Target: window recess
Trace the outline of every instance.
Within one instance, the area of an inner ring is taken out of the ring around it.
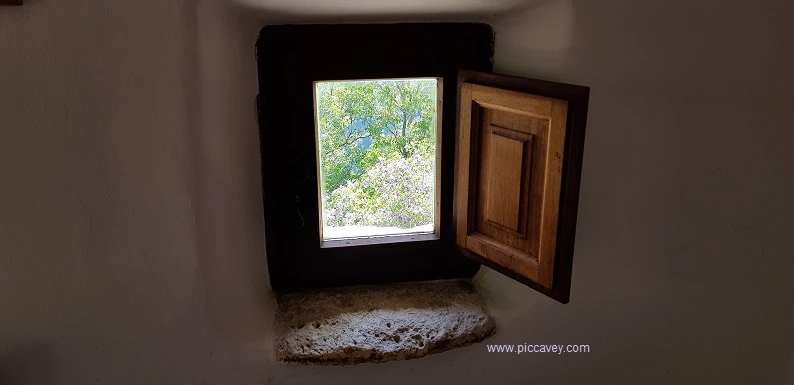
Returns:
[[[492,73],[493,33],[489,25],[474,23],[268,26],[262,29],[257,46],[260,85],[259,114],[268,266],[274,291],[284,292],[323,287],[472,277],[482,263],[563,303],[569,301],[575,228],[589,91],[587,87]],[[420,121],[433,146],[422,148],[432,174],[423,176],[432,188],[418,195],[423,211],[405,206],[405,215],[387,216],[392,207],[377,203],[372,213],[355,211],[370,203],[338,204],[340,187],[351,185],[361,199],[401,194],[389,185],[373,187],[372,182],[385,180],[375,158],[349,166],[329,157],[366,156],[374,144],[404,149],[393,156],[396,161],[410,158],[418,143],[394,130]],[[432,114],[401,109],[402,118],[385,119],[384,99],[398,104],[409,94],[394,87],[397,80],[421,88],[424,80],[435,84]],[[367,100],[317,99],[329,96],[332,89],[344,93],[344,83],[354,81]],[[346,109],[364,112],[345,121],[322,114]],[[370,172],[368,181],[356,179]],[[350,149],[337,152],[340,145]]]

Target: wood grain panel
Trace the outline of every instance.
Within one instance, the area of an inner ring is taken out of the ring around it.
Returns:
[[[478,193],[476,201],[475,225],[471,230],[479,232],[507,245],[521,250],[533,259],[537,253],[537,244],[530,243],[530,203],[533,199],[530,195],[531,170],[537,162],[536,148],[539,137],[528,134],[532,132],[543,135],[543,131],[536,129],[543,125],[537,123],[537,118],[482,107],[478,107],[482,115],[480,132],[479,155],[481,161],[477,163],[477,170],[472,171],[478,174]],[[518,204],[506,209],[512,211],[517,218],[517,226],[501,224],[496,221],[489,220],[487,213],[487,205],[496,205],[505,198],[501,196],[503,188],[490,188],[489,183],[493,174],[505,170],[503,166],[493,165],[488,161],[494,152],[498,154],[500,150],[494,148],[494,136],[509,138],[523,142],[522,157],[514,159],[517,163],[511,167],[520,169],[520,176],[510,188],[518,188],[519,194]],[[503,126],[496,126],[494,122],[498,122]],[[495,196],[494,200],[489,198]]]
[[[498,109],[488,109],[488,124],[493,126],[523,133],[532,136],[539,136],[546,128],[548,119],[544,118],[530,117],[529,116]],[[502,134],[509,137],[513,137],[511,133],[502,131]],[[519,136],[523,138],[527,136]]]
[[[479,233],[475,233],[467,237],[467,248],[475,253],[484,257],[492,261],[516,271],[520,271],[524,277],[537,281],[538,275],[538,267],[537,260],[531,259],[522,251],[493,240],[492,238]]]
[[[458,159],[463,167],[459,169],[459,179],[458,190],[457,197],[469,207],[459,209],[459,218],[466,217],[466,224],[458,222],[458,244],[470,251],[522,275],[544,287],[553,288],[557,230],[568,102],[529,94],[464,83],[462,87],[460,126],[459,139],[465,142]]]
[[[528,193],[528,222],[527,241],[530,246],[529,252],[534,258],[538,258],[540,253],[541,221],[541,215],[543,208],[544,201],[543,196],[544,193],[546,161],[548,152],[548,136],[549,120],[535,120],[539,126],[539,135],[534,137],[534,146],[533,157],[531,165],[530,180],[527,187]]]
[[[552,109],[552,115],[549,124],[549,134],[548,153],[545,163],[545,180],[543,186],[543,200],[541,217],[539,261],[541,266],[539,277],[539,283],[550,288],[553,282],[553,270],[556,251],[556,241],[563,162],[566,125],[567,121],[567,102],[562,100],[555,100]]]
[[[523,93],[478,85],[472,85],[472,100],[485,107],[490,109],[506,111],[518,114],[543,118],[550,118],[552,109],[552,99],[537,96],[527,97],[528,95]]]
[[[524,151],[524,141],[502,136],[491,130],[491,145],[488,150],[489,154],[488,162],[489,176],[487,183],[487,191],[485,219],[503,226],[516,232],[519,230],[519,216],[521,193],[521,182]]]
[[[477,210],[477,218],[468,217],[470,222],[476,219],[475,229],[466,238],[467,247],[459,249],[464,255],[563,303],[568,303],[570,296],[573,252],[589,89],[581,86],[483,72],[461,71],[458,78],[459,84],[471,84],[491,88],[485,92],[483,88],[474,87],[473,104],[480,112],[480,120],[474,121],[509,129],[511,134],[520,130],[532,138],[530,162],[527,166],[530,176],[521,188],[521,196],[529,198],[525,206],[523,199],[520,213],[527,213],[526,227],[517,232],[489,221],[480,222],[480,212],[485,210]],[[477,154],[488,150],[490,135],[485,135],[471,151],[470,183],[482,184],[476,175],[489,173],[477,159]],[[528,237],[523,240],[528,247],[512,247],[509,242],[521,240],[520,233],[525,233]],[[464,186],[469,189],[468,206],[482,203],[471,192],[470,186]],[[475,123],[468,128],[479,131],[471,134],[474,139],[483,132],[481,123]],[[490,194],[486,185],[477,193]]]

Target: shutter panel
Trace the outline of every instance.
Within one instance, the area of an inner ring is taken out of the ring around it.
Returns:
[[[463,72],[459,84],[455,198],[456,244],[468,255],[566,303],[570,284],[570,267],[565,278],[555,281],[567,264],[558,262],[558,234],[563,183],[564,165],[567,156],[566,135],[580,135],[579,131],[569,132],[569,100],[531,92],[539,84],[548,86],[548,82],[486,74]],[[578,198],[578,180],[581,167],[581,150],[574,159],[579,165],[572,171],[576,176],[576,194]],[[568,138],[569,147],[584,138]],[[573,242],[572,235],[566,235],[562,240]],[[575,100],[577,111],[581,109],[581,100]],[[588,89],[579,86],[559,85],[576,89]],[[496,86],[492,83],[508,85],[511,89]],[[466,81],[466,77],[473,77],[474,81]],[[567,282],[568,287],[559,287]]]

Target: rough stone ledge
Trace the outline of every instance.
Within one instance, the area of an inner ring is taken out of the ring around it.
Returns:
[[[473,284],[468,279],[343,288],[290,294],[279,296],[276,318],[275,357],[279,361],[343,365],[411,359],[482,341],[494,333],[495,324]]]

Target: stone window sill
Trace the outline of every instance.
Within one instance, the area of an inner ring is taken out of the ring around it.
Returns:
[[[354,287],[280,295],[276,321],[275,357],[278,361],[342,365],[412,359],[482,341],[495,333],[495,323],[473,283],[468,280],[441,281]]]

